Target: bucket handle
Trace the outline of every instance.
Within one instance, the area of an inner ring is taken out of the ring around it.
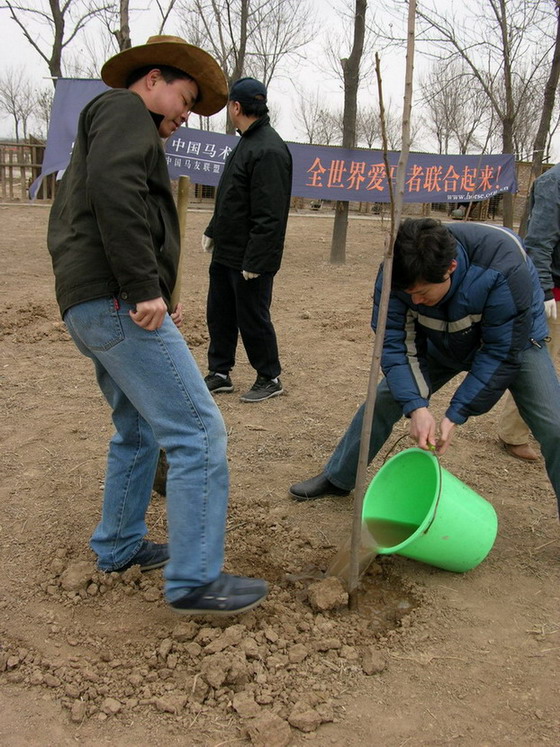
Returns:
[[[432,525],[436,517],[437,512],[442,493],[443,477],[441,464],[439,459],[436,454],[432,452],[438,466],[439,478],[439,483],[438,494],[436,499],[432,517],[425,529],[423,530],[423,534],[427,533]]]
[[[427,533],[435,520],[441,497],[442,491],[443,477],[441,463],[434,451],[431,451],[435,459],[438,466],[439,476],[439,487],[432,517],[426,528],[423,530],[423,534]],[[383,465],[385,464],[391,454],[399,443],[405,438],[409,438],[411,434],[404,434],[397,439],[393,444],[385,455],[383,461]]]

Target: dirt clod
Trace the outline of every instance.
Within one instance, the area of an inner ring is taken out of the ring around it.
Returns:
[[[90,582],[95,571],[93,564],[86,561],[77,561],[69,565],[62,573],[60,577],[60,585],[65,591],[72,592],[78,592],[85,589]]]
[[[287,721],[272,713],[267,713],[255,719],[248,724],[247,730],[251,743],[256,747],[287,747],[290,743],[292,739],[290,726]]]
[[[365,674],[368,675],[381,674],[385,669],[387,664],[386,659],[383,654],[372,646],[368,646],[364,652],[361,661],[362,668]]]
[[[341,581],[335,577],[330,577],[315,583],[311,584],[308,590],[308,599],[313,609],[317,611],[324,611],[346,606],[348,602],[348,595]]]

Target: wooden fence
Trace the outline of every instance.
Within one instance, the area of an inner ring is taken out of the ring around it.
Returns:
[[[39,176],[44,155],[45,145],[40,143],[0,143],[0,198],[5,201],[25,201],[29,199],[29,188],[33,181]],[[41,200],[50,199],[54,196],[56,185],[56,174],[44,178],[36,198]]]

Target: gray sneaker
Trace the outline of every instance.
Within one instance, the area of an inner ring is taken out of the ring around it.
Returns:
[[[181,615],[231,615],[243,613],[262,603],[268,594],[268,583],[262,579],[242,577],[222,573],[215,581],[203,586],[197,587],[179,599],[171,602],[170,605],[173,611]]]
[[[276,382],[260,375],[258,375],[256,381],[249,391],[240,397],[241,402],[259,402],[283,394],[283,389],[279,377]]]

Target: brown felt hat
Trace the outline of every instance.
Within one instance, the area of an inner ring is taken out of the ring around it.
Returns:
[[[176,36],[160,35],[150,37],[146,44],[137,46],[124,50],[111,58],[103,65],[101,72],[102,80],[111,88],[124,88],[131,73],[140,68],[151,65],[155,67],[162,65],[174,67],[193,77],[199,87],[199,98],[192,110],[194,113],[209,116],[221,110],[226,105],[228,92],[226,78],[216,61],[209,53]]]

